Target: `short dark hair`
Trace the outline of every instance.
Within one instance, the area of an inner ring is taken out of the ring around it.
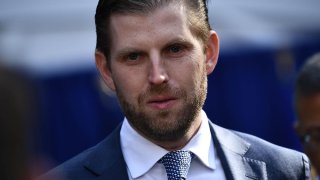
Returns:
[[[107,59],[111,58],[110,57],[110,48],[112,41],[112,36],[110,32],[110,18],[112,14],[142,14],[149,13],[160,7],[162,7],[171,3],[180,3],[186,6],[188,10],[187,13],[191,32],[205,44],[207,42],[210,35],[210,26],[208,20],[208,12],[206,4],[206,0],[99,0],[96,10],[95,19],[97,39],[96,44],[96,49],[104,54]]]
[[[295,98],[310,96],[320,93],[320,53],[318,53],[307,59],[306,63],[305,63],[302,67],[297,77],[295,87]]]

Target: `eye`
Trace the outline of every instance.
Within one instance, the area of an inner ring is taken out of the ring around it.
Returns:
[[[174,44],[167,46],[167,47],[164,52],[165,52],[165,55],[170,58],[180,58],[184,56],[185,56],[188,51],[188,46],[185,45],[180,43],[174,43]]]
[[[178,44],[173,44],[175,45],[171,45],[168,49],[170,53],[178,53],[182,51],[184,47],[183,46]]]
[[[129,53],[131,54],[127,55],[127,59],[131,61],[133,61],[138,60],[138,59],[140,55],[139,53]]]
[[[122,56],[121,57],[122,62],[128,65],[135,65],[140,64],[144,61],[145,57],[145,54],[142,52],[136,51],[132,51],[127,53]]]

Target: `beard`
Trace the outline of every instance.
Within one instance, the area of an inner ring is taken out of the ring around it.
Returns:
[[[191,127],[196,118],[199,114],[204,104],[206,98],[207,92],[207,76],[203,73],[201,77],[200,84],[192,91],[185,89],[173,87],[166,83],[159,85],[154,85],[149,87],[145,92],[141,93],[138,97],[138,105],[132,104],[126,100],[124,94],[116,87],[116,91],[120,105],[131,126],[140,133],[140,134],[149,139],[160,142],[173,142],[178,140],[184,136],[188,131]],[[141,108],[148,98],[154,95],[158,95],[161,94],[168,94],[172,96],[177,97],[181,100],[183,100],[181,108],[176,108],[165,110],[151,111]]]

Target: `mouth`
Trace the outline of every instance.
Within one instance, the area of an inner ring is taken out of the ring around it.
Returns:
[[[172,107],[176,102],[178,99],[174,97],[156,97],[151,99],[146,103],[150,106],[150,107],[154,109],[163,110],[172,108]]]

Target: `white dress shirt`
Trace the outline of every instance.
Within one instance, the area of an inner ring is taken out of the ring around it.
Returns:
[[[127,165],[127,169],[130,180],[162,180],[167,179],[165,168],[161,163],[157,163],[168,151],[146,139],[133,129],[126,118],[125,118],[120,131],[121,146],[125,161]],[[201,113],[202,118],[202,122],[198,132],[196,134],[182,150],[187,150],[193,152],[196,156],[191,163],[187,178],[189,180],[200,180],[215,179],[224,180],[225,176],[219,159],[215,152],[207,116],[203,110]]]

